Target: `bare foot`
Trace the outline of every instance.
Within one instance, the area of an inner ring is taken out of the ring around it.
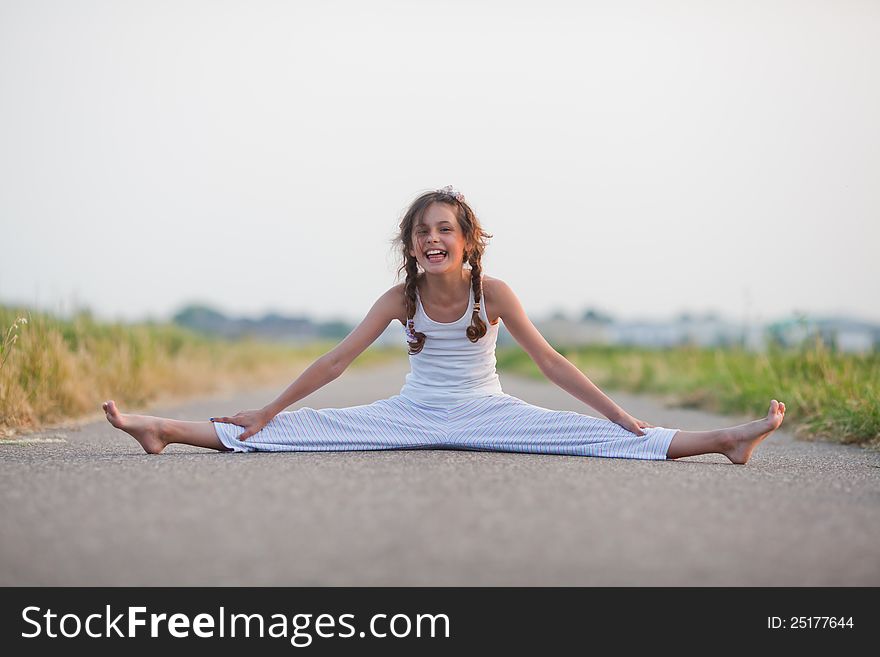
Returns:
[[[746,464],[757,445],[780,426],[783,422],[785,410],[785,404],[774,399],[771,402],[767,417],[742,425],[730,429],[725,441],[729,446],[723,452],[734,464]]]
[[[156,417],[119,413],[114,401],[110,400],[104,403],[102,407],[109,422],[115,427],[128,433],[136,439],[148,454],[160,454],[168,443],[161,438],[161,419]]]

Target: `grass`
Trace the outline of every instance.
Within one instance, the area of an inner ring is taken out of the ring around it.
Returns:
[[[113,398],[120,406],[135,411],[156,402],[237,390],[259,385],[289,384],[316,358],[333,348],[335,341],[318,341],[302,346],[289,346],[246,339],[234,341],[210,337],[170,324],[146,323],[136,325],[95,321],[88,312],[80,312],[69,320],[25,309],[0,306],[0,437],[98,413],[104,400]],[[351,364],[355,367],[399,357],[399,352],[389,349],[370,348]]]
[[[99,413],[102,401],[111,398],[133,411],[159,401],[229,392],[258,385],[287,385],[317,357],[332,349],[336,341],[315,342],[301,347],[247,340],[233,341],[209,337],[174,325],[150,323],[134,325],[97,322],[85,311],[68,320],[29,310],[0,306],[0,436]],[[674,405],[706,409],[715,413],[763,416],[772,397],[786,403],[786,424],[799,438],[818,438],[880,449],[880,353],[863,356],[839,353],[817,341],[795,350],[771,345],[766,354],[753,353],[734,348],[683,347],[661,350],[631,347],[601,346],[558,350],[605,391],[619,390],[666,395]],[[535,365],[518,346],[497,348],[498,370],[544,378]],[[405,344],[398,349],[368,348],[351,366],[356,367],[404,356]]]
[[[878,449],[880,445],[880,354],[859,355],[836,352],[818,340],[796,349],[786,349],[772,344],[765,353],[754,353],[735,348],[703,348],[690,346],[659,350],[633,347],[595,346],[572,349],[557,349],[602,389],[665,395],[675,406],[698,408],[721,414],[765,415],[772,398],[786,403],[786,426],[802,439],[820,439]],[[497,349],[498,369],[540,378],[544,376],[518,346]]]

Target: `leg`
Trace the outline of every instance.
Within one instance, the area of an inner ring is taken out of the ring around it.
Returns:
[[[452,409],[449,441],[454,447],[487,451],[505,451],[646,459],[671,459],[711,453],[723,454],[734,463],[743,464],[748,461],[754,448],[780,425],[784,417],[785,405],[772,399],[767,418],[720,430],[695,432],[657,427],[644,429],[645,436],[638,436],[607,420],[569,411],[558,411],[535,406],[511,396],[493,396],[467,402]]]
[[[713,453],[723,454],[734,464],[743,464],[747,463],[758,444],[781,425],[784,418],[785,404],[772,399],[768,415],[764,418],[741,425],[718,430],[694,432],[686,431],[678,431],[669,446],[666,458],[671,459]]]
[[[381,399],[369,404],[350,407],[317,409],[306,407],[278,414],[261,430],[244,441],[237,439],[245,430],[234,424],[215,422],[214,427],[222,444],[235,451],[352,451],[406,449],[431,449],[442,443],[445,436],[446,410],[422,406],[397,395],[387,399]]]
[[[610,421],[571,411],[553,410],[533,405],[510,395],[496,395],[471,400],[450,409],[450,431],[447,443],[454,448],[485,451],[497,451],[663,460],[676,429],[656,427],[645,430],[645,436],[639,436]]]
[[[148,454],[160,454],[168,444],[175,443],[184,444],[224,451],[228,451],[218,437],[211,422],[193,422],[148,416],[119,413],[115,402],[111,400],[102,405],[108,420],[113,426],[126,432],[133,436]]]
[[[679,430],[672,439],[666,454],[667,459],[673,459],[691,456],[714,453],[723,454],[725,449],[725,429],[705,431],[689,431]]]

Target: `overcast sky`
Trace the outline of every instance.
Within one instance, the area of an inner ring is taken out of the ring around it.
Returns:
[[[738,321],[769,321],[799,312],[815,315],[842,313],[880,322],[880,1],[687,2],[335,1],[0,1],[0,303],[26,303],[62,312],[85,305],[105,319],[167,318],[184,304],[202,301],[230,315],[257,316],[269,311],[357,321],[395,280],[397,264],[388,244],[406,207],[420,192],[450,184],[460,188],[492,237],[483,270],[510,283],[534,320],[558,310],[577,315],[590,306],[623,318],[669,318],[683,311],[720,313]]]

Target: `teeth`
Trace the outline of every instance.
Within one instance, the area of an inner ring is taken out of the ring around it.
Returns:
[[[429,251],[425,254],[428,256],[435,255],[445,255],[445,251],[435,250],[431,250],[433,251]]]

